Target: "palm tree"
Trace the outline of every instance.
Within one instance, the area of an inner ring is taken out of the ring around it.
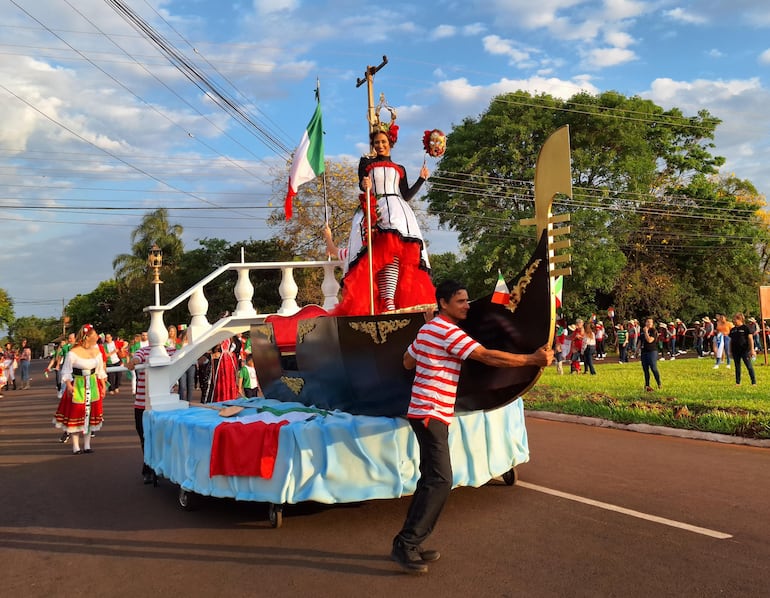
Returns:
[[[112,263],[116,279],[124,284],[129,285],[145,278],[147,271],[147,259],[153,245],[156,244],[163,251],[163,266],[173,271],[177,266],[184,251],[184,246],[181,237],[184,229],[180,224],[169,224],[167,208],[160,208],[144,215],[140,224],[131,234],[131,253],[117,255]]]

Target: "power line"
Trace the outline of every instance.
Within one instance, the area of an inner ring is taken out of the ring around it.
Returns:
[[[172,65],[198,88],[205,93],[221,108],[247,129],[255,133],[258,138],[269,148],[284,159],[289,159],[293,150],[286,145],[266,126],[262,124],[239,105],[237,101],[230,96],[203,73],[180,52],[137,13],[120,0],[104,0],[133,27],[155,45],[167,58]]]

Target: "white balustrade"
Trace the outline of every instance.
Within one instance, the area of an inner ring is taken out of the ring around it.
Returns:
[[[237,302],[236,308],[233,315],[241,317],[255,316],[257,313],[252,302],[254,292],[254,288],[249,279],[249,268],[245,266],[241,266],[237,268],[238,274],[238,280],[235,286],[234,291]]]
[[[340,288],[335,276],[335,265],[331,262],[326,262],[323,267],[324,269],[324,278],[321,287],[324,297],[324,302],[322,306],[324,309],[329,310],[333,309],[338,303],[338,296]]]
[[[164,311],[161,306],[152,306],[148,308],[151,321],[148,330],[148,339],[151,350],[148,359],[149,365],[161,365],[169,362],[170,358],[165,348],[165,343],[168,338],[168,331],[165,325],[163,317]]]
[[[293,267],[281,267],[282,277],[279,287],[279,293],[282,300],[281,305],[277,313],[284,316],[292,315],[300,310],[296,300],[298,288],[293,276]]]
[[[197,360],[211,346],[238,332],[246,330],[253,324],[262,323],[268,314],[260,314],[253,305],[254,287],[250,279],[250,271],[255,270],[280,270],[282,274],[278,292],[282,301],[277,315],[292,315],[301,309],[297,302],[298,288],[292,272],[297,268],[323,268],[324,276],[321,287],[324,298],[323,307],[330,311],[338,302],[339,285],[335,277],[335,269],[343,265],[338,261],[312,261],[247,263],[241,262],[222,266],[172,301],[165,305],[160,305],[160,298],[156,295],[156,305],[145,308],[151,319],[148,335],[151,348],[146,371],[147,395],[147,409],[175,409],[187,407],[189,403],[180,400],[178,395],[169,392],[179,375]],[[237,271],[237,280],[234,287],[235,307],[232,314],[213,324],[209,322],[207,315],[209,304],[204,292],[204,287],[229,271]],[[186,300],[191,319],[187,329],[188,345],[172,359],[164,347],[168,334],[164,321],[164,313],[176,307]]]
[[[203,286],[198,286],[193,291],[188,301],[188,310],[191,316],[191,320],[187,330],[188,342],[192,343],[211,327],[211,325],[206,316],[209,304],[206,298],[203,290]]]

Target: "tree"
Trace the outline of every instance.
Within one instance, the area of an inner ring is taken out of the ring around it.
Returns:
[[[351,161],[334,162],[328,159],[325,163],[325,175],[303,185],[294,201],[294,214],[291,220],[285,220],[283,207],[272,212],[268,219],[268,224],[279,229],[278,237],[284,241],[291,255],[288,259],[326,259],[325,244],[322,239],[322,229],[327,220],[338,246],[346,244],[354,211],[360,206],[357,169]],[[295,279],[299,288],[298,297],[305,303],[322,303],[323,297],[320,289],[323,276],[321,269],[303,269],[295,272]],[[273,186],[283,192],[288,172],[277,172]]]
[[[0,327],[7,326],[13,322],[14,318],[14,311],[13,302],[5,289],[0,288]]]
[[[328,159],[325,163],[325,174],[303,185],[294,201],[294,214],[291,220],[286,220],[283,208],[274,210],[268,218],[268,224],[279,229],[279,237],[284,240],[296,255],[311,259],[325,259],[326,253],[321,231],[327,219],[333,234],[338,243],[344,242],[348,234],[353,214],[359,205],[357,169],[351,161],[334,162]],[[274,187],[284,192],[287,172],[276,172]],[[323,210],[326,203],[328,215]]]
[[[21,339],[26,338],[31,349],[33,356],[37,357],[43,354],[43,347],[61,334],[61,320],[55,317],[49,318],[40,318],[33,316],[25,316],[16,319],[9,327],[9,335],[10,339],[17,347],[21,345]]]
[[[252,240],[230,243],[221,239],[213,238],[200,240],[200,247],[184,253],[180,261],[180,266],[164,285],[170,297],[175,297],[194,285],[218,268],[229,263],[240,262],[242,248],[246,262],[290,261],[294,255],[287,242],[276,238],[265,240]],[[254,288],[253,304],[261,313],[275,312],[280,305],[280,296],[278,290],[281,278],[280,272],[276,270],[250,272],[250,280]],[[209,305],[209,314],[218,315],[226,311],[232,312],[235,306],[234,287],[238,277],[234,271],[204,288],[204,292]],[[186,302],[168,314],[167,323],[189,321]]]
[[[479,118],[466,118],[448,137],[447,149],[434,176],[427,199],[432,213],[459,233],[474,284],[489,285],[499,267],[505,274],[516,273],[530,256],[536,241],[531,230],[519,226],[518,221],[533,214],[532,180],[538,151],[549,134],[564,124],[571,125],[573,200],[556,198],[553,211],[571,213],[572,275],[565,280],[565,315],[584,315],[616,304],[622,307],[621,318],[642,313],[696,315],[738,303],[745,304],[769,260],[766,222],[758,215],[757,193],[748,181],[714,179],[725,159],[710,154],[718,121],[705,110],[686,118],[679,109],[665,110],[650,101],[609,91],[596,96],[582,92],[563,102],[551,96],[518,92],[497,97]],[[704,264],[714,264],[721,282],[724,276],[741,282],[724,284],[720,292],[708,294],[703,274]],[[656,296],[641,287],[654,280]],[[718,247],[718,253],[705,260],[705,250]]]
[[[167,208],[160,208],[144,215],[138,227],[132,231],[130,238],[132,245],[130,254],[120,254],[112,261],[116,279],[121,283],[130,285],[144,279],[147,274],[147,260],[154,243],[163,251],[163,266],[168,271],[172,271],[178,266],[178,262],[184,251],[182,238],[183,228],[180,224],[169,224]]]

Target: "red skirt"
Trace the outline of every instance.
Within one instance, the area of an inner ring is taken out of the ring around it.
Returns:
[[[71,433],[85,432],[87,428],[90,431],[96,431],[101,429],[103,422],[103,383],[99,382],[99,391],[90,403],[90,411],[88,421],[88,426],[86,426],[86,404],[80,402],[76,403],[72,401],[72,395],[66,389],[61,399],[53,421],[55,427]]]
[[[435,305],[435,289],[428,272],[420,258],[422,246],[416,241],[405,241],[396,232],[378,231],[373,242],[372,252],[374,305],[376,314],[387,312],[384,302],[380,296],[377,281],[377,274],[383,267],[394,262],[394,257],[399,259],[399,276],[395,298],[396,310],[426,304]],[[341,300],[331,314],[336,316],[361,315],[370,315],[369,253],[365,252],[350,268],[344,278]]]

